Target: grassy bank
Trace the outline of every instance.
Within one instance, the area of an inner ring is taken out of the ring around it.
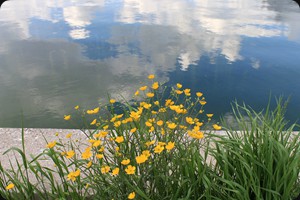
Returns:
[[[239,199],[243,200],[262,199],[270,200],[283,199],[292,199],[298,194],[300,165],[299,134],[295,134],[293,130],[297,125],[288,126],[284,119],[286,105],[280,98],[275,109],[266,108],[263,112],[257,112],[246,106],[235,104],[233,110],[238,131],[224,122],[212,123],[213,114],[205,110],[206,100],[200,91],[194,92],[178,83],[170,89],[155,81],[154,75],[149,75],[147,84],[140,87],[134,94],[136,100],[133,104],[120,100],[110,99],[108,104],[96,106],[91,109],[85,110],[76,105],[73,113],[64,115],[64,120],[76,124],[75,115],[80,116],[86,128],[82,130],[86,140],[73,139],[72,134],[58,135],[56,140],[45,142],[46,149],[38,155],[27,156],[25,144],[20,148],[11,148],[5,153],[13,153],[22,159],[11,158],[17,165],[13,165],[8,169],[4,169],[0,164],[0,194],[7,199],[166,199]],[[51,165],[42,165],[45,159],[51,162]],[[226,133],[221,135],[217,132],[221,129]]]

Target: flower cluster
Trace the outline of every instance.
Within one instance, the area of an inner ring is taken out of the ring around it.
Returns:
[[[116,112],[114,106],[117,100],[111,98],[108,105],[101,107],[109,116],[105,118],[101,114],[99,106],[92,109],[80,112],[85,115],[87,120],[89,116],[93,117],[89,124],[97,128],[88,135],[88,145],[84,148],[75,148],[75,145],[69,145],[70,149],[64,147],[62,151],[59,147],[57,150],[63,158],[67,158],[74,163],[81,163],[81,165],[69,166],[78,169],[75,171],[70,170],[67,175],[67,179],[73,182],[79,180],[81,172],[85,173],[90,172],[96,176],[105,176],[112,181],[120,176],[130,179],[130,176],[143,176],[143,173],[147,173],[160,159],[169,160],[177,153],[178,149],[182,143],[200,140],[204,137],[204,132],[201,130],[205,123],[210,121],[214,114],[209,113],[205,114],[204,106],[206,102],[202,92],[192,93],[191,89],[185,88],[179,83],[172,87],[169,95],[165,95],[166,86],[162,85],[158,82],[154,80],[156,76],[152,74],[148,76],[151,86],[144,84],[133,94],[136,99],[136,103],[121,111]],[[58,142],[53,140],[47,144],[47,148],[55,152],[54,148]],[[213,129],[220,130],[222,127],[217,124],[212,124]],[[128,199],[132,199],[136,196],[135,192],[132,192],[128,195]],[[91,177],[85,177],[89,185],[93,178]],[[71,120],[71,115],[65,115],[64,120]],[[71,139],[72,135],[70,133],[65,137]],[[78,104],[74,109],[80,111]],[[145,99],[139,102],[138,99]]]

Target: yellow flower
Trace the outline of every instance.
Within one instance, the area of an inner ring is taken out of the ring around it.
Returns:
[[[125,159],[121,161],[121,164],[124,165],[128,165],[130,163],[130,159]]]
[[[101,167],[101,173],[104,174],[108,173],[110,171],[110,167],[108,166],[105,166]]]
[[[87,110],[87,114],[97,114],[99,112],[100,108],[98,107],[97,107],[92,110]]]
[[[179,95],[183,93],[183,91],[179,90],[175,90],[176,94],[180,94]]]
[[[152,85],[152,89],[156,90],[157,88],[158,90],[159,86],[158,82],[154,82]]]
[[[140,164],[145,162],[148,158],[148,157],[143,154],[139,156],[138,156],[135,158],[137,163]]]
[[[203,132],[194,130],[190,131],[189,129],[187,132],[190,137],[197,139],[202,139],[204,136]]]
[[[105,149],[103,145],[98,151],[101,152],[103,152]]]
[[[164,150],[164,146],[158,145],[154,148],[154,153],[160,153]]]
[[[54,142],[49,142],[46,147],[48,148],[52,148],[56,145],[56,141],[52,141]]]
[[[131,192],[128,196],[128,199],[134,199],[135,197],[135,192]]]
[[[148,95],[146,96],[150,98],[154,97],[154,93],[150,93],[150,92],[145,95]]]
[[[79,108],[79,105],[77,105],[73,108],[76,110],[80,109]]]
[[[206,114],[208,118],[211,118],[213,115],[214,114]]]
[[[110,103],[113,104],[117,101],[114,99],[110,99]]]
[[[133,128],[129,131],[132,133],[136,132],[137,128],[135,128],[137,127]]]
[[[92,161],[89,161],[86,166],[88,168],[90,168],[92,165]]]
[[[134,95],[136,96],[139,95],[139,91],[137,90]]]
[[[98,140],[94,141],[94,142],[92,146],[95,147],[99,147],[97,146],[101,145],[102,141],[101,140]]]
[[[162,120],[158,120],[160,121],[157,121],[157,125],[160,126],[162,126],[164,122]]]
[[[222,128],[222,127],[216,124],[213,124],[213,128],[216,130],[221,130]]]
[[[180,88],[178,89],[182,88],[182,85],[180,83],[178,83],[176,84],[177,88]]]
[[[194,124],[193,118],[189,117],[186,117],[186,122],[190,124]]]
[[[92,156],[91,147],[87,147],[89,148],[86,148],[84,152],[82,154],[82,159],[87,159],[91,157]]]
[[[11,183],[6,186],[6,190],[10,190],[14,188],[16,186],[12,183]]]
[[[76,153],[72,150],[71,150],[67,152],[66,151],[66,156],[68,159],[72,158],[75,154]]]
[[[147,127],[151,127],[152,125],[152,123],[148,121],[146,121],[145,124]]]
[[[173,123],[169,123],[168,126],[168,128],[173,129],[174,129],[178,126],[176,124],[172,122]]]
[[[98,159],[102,159],[103,158],[103,154],[96,154],[96,156]]]
[[[56,131],[55,136],[59,136],[59,133],[57,132]]]
[[[141,91],[145,91],[147,88],[147,86],[143,86],[139,88]]]
[[[114,123],[114,127],[118,128],[121,124],[121,121],[117,121]]]
[[[164,147],[169,151],[174,148],[175,144],[175,142],[168,142],[166,146]]]
[[[112,170],[112,175],[114,176],[119,174],[119,170],[120,170],[118,167]]]
[[[122,118],[124,114],[119,114],[121,115],[118,115],[115,117],[119,119]]]
[[[198,102],[202,105],[205,105],[207,102],[205,100],[201,100]]]
[[[66,138],[71,138],[72,134],[73,133],[68,133],[66,136]]]
[[[150,74],[148,77],[148,79],[154,79],[155,77],[155,75],[154,74]]]
[[[159,101],[155,101],[154,104],[158,106],[159,105]]]
[[[174,105],[174,103],[171,99],[167,99],[165,105],[166,107]]]
[[[97,120],[95,119],[89,124],[91,125],[95,125],[97,122]]]
[[[134,174],[136,169],[136,167],[131,165],[129,165],[125,170],[128,175]]]
[[[107,137],[105,136],[109,133],[105,131],[101,131],[93,136],[96,138],[98,138],[98,137],[102,138]]]
[[[186,96],[190,96],[191,94],[190,93],[190,89],[186,89],[184,90],[183,90]]]
[[[71,172],[67,175],[67,179],[70,180],[75,181],[76,180],[76,176],[77,178],[80,174],[80,170],[79,169],[75,170],[77,171]]]
[[[124,137],[123,136],[120,136],[116,137],[115,141],[118,143],[122,143],[124,141]]]
[[[107,125],[103,127],[103,130],[107,130],[109,126],[110,125]]]
[[[142,150],[142,155],[146,156],[147,158],[151,156],[151,154],[149,150],[144,150],[143,152]]]
[[[148,147],[156,142],[154,141],[156,140],[151,140],[153,141],[149,141],[144,144]]]
[[[64,115],[64,120],[68,121],[69,120],[71,119],[71,115]]]
[[[198,92],[196,94],[197,97],[201,97],[203,94],[204,93]]]

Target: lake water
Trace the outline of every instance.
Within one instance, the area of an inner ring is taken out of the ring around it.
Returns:
[[[73,107],[77,104],[87,109],[96,107],[99,101],[106,102],[108,93],[119,100],[121,95],[129,101],[135,91],[150,73],[156,74],[158,80],[167,81],[170,86],[179,82],[195,91],[203,91],[207,100],[206,111],[215,113],[215,120],[220,116],[230,117],[231,103],[235,100],[246,103],[259,110],[265,107],[270,96],[278,96],[291,97],[287,114],[287,120],[295,121],[300,118],[300,9],[294,1],[290,0],[130,0],[25,0],[11,0],[3,4],[0,11],[0,127],[20,127],[23,114],[24,127],[49,127],[62,128],[70,126],[63,119],[64,114],[73,113]]]

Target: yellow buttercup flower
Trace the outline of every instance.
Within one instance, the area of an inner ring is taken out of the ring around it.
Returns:
[[[71,138],[72,134],[73,133],[68,133],[66,136],[66,138]]]
[[[154,82],[152,85],[152,89],[156,90],[157,89],[159,88],[159,83],[158,82]]]
[[[162,126],[164,122],[161,120],[160,120],[156,122],[158,126]]]
[[[68,121],[69,120],[71,119],[71,115],[64,115],[64,120]]]
[[[79,108],[79,105],[77,105],[73,108],[76,110],[80,109]]]
[[[135,192],[131,192],[128,196],[128,199],[134,199],[135,197]]]
[[[213,115],[214,114],[206,114],[208,118],[211,118]]]
[[[201,97],[203,94],[204,93],[198,92],[196,94],[197,97]]]
[[[141,91],[145,91],[147,88],[147,86],[143,86],[139,88]]]
[[[194,122],[193,118],[189,117],[186,117],[186,122],[190,124],[194,124]]]
[[[72,158],[75,154],[76,153],[72,150],[71,150],[67,152],[66,151],[66,156],[68,159]]]
[[[188,130],[187,132],[190,137],[197,139],[202,139],[204,137],[204,133],[200,131],[191,130],[193,131]]]
[[[6,186],[6,190],[10,190],[14,188],[16,186],[12,183],[11,183]]]
[[[163,151],[165,147],[160,145],[157,145],[154,149],[154,153],[158,153],[159,154]]]
[[[112,170],[112,175],[114,176],[119,174],[119,170],[120,170],[118,167]]]
[[[143,154],[139,156],[138,156],[135,158],[137,163],[140,164],[145,162],[148,158],[148,157]]]
[[[75,181],[76,180],[76,176],[77,178],[80,174],[80,170],[78,169],[75,171],[71,172],[67,175],[67,179],[70,180]]]
[[[87,110],[87,114],[97,114],[99,112],[100,108],[98,107],[95,108],[91,110]]]
[[[104,174],[108,173],[110,171],[110,167],[108,166],[105,166],[101,167],[101,173]]]
[[[148,121],[146,121],[145,124],[147,127],[151,127],[152,125],[152,123]]]
[[[155,101],[154,104],[158,106],[159,105],[159,101]]]
[[[178,89],[182,88],[182,85],[179,83],[176,84],[176,85]]]
[[[92,146],[94,147],[97,147],[101,145],[102,141],[101,140],[97,140],[95,141],[94,142]]]
[[[112,104],[113,104],[117,101],[114,99],[110,99],[109,103],[110,102]]]
[[[168,126],[168,128],[173,129],[174,129],[178,126],[176,124],[172,122],[173,123],[169,123]]]
[[[91,157],[92,156],[91,147],[87,147],[89,148],[86,148],[84,152],[82,154],[82,159],[87,159]]]
[[[121,161],[121,164],[124,165],[128,165],[130,163],[130,159],[125,159]]]
[[[151,156],[151,154],[149,150],[144,150],[143,152],[142,150],[142,155],[146,156],[147,158]]]
[[[136,167],[131,165],[129,165],[125,170],[125,172],[129,175],[131,175],[135,173]]]
[[[155,77],[155,75],[154,74],[150,74],[148,77],[148,79],[154,79]]]
[[[153,141],[149,141],[144,144],[148,147],[149,147],[149,146],[154,144],[155,142],[155,140],[151,140]]]
[[[186,96],[190,96],[191,94],[190,93],[190,89],[184,89],[183,92],[184,92]]]
[[[136,96],[139,95],[139,91],[137,90],[134,95]]]
[[[97,122],[97,120],[95,119],[89,124],[91,125],[95,125]]]
[[[123,136],[120,136],[116,137],[115,141],[118,143],[122,143],[124,141],[124,137]]]
[[[129,131],[132,133],[136,132],[137,128],[135,128],[137,127],[133,128]]]
[[[107,130],[109,126],[110,125],[105,125],[104,127],[103,125],[103,130]]]
[[[96,157],[99,159],[101,159],[105,156],[102,154],[96,154]]]
[[[179,90],[175,90],[176,94],[180,94],[179,95],[183,93],[183,91]]]
[[[222,128],[222,127],[216,124],[213,124],[213,128],[216,130],[221,130]]]
[[[166,146],[164,147],[169,151],[175,147],[175,142],[168,142]]]
[[[54,141],[53,142],[49,142],[46,147],[49,148],[53,148],[56,144],[58,142]]]
[[[198,102],[202,105],[205,105],[207,102],[205,100],[201,100]]]
[[[121,121],[117,121],[114,123],[114,127],[118,128],[121,124]]]
[[[150,92],[145,95],[150,98],[154,97],[154,93],[150,93]]]

